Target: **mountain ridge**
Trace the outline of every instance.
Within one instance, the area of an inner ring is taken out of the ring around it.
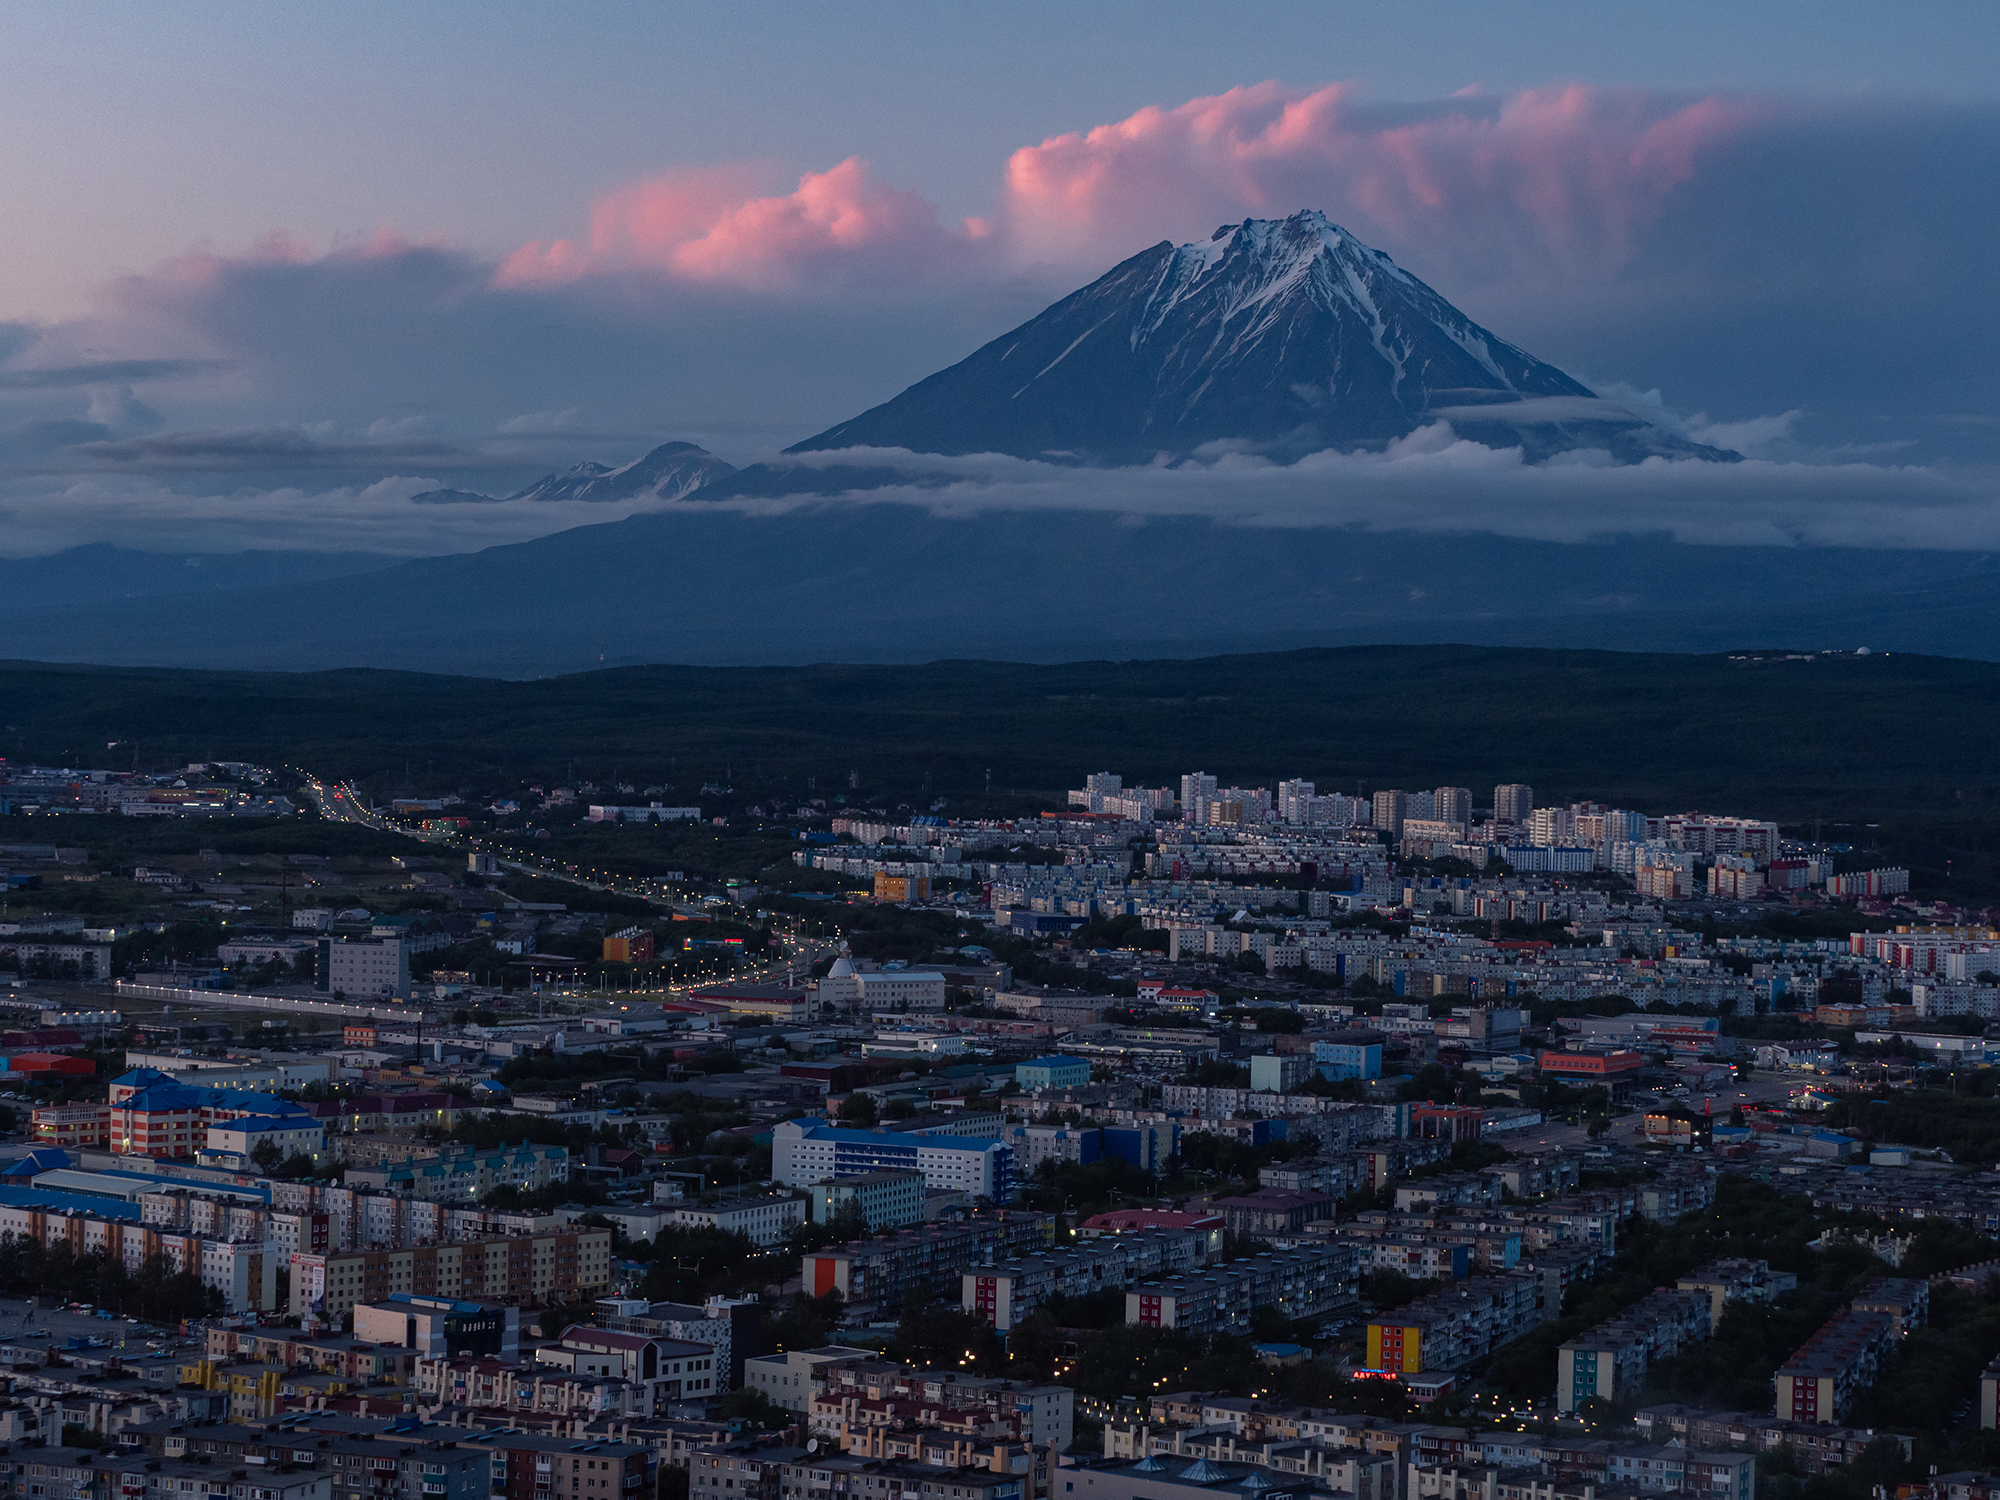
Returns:
[[[623,465],[611,466],[591,461],[581,462],[560,474],[551,474],[504,498],[447,488],[424,491],[412,497],[415,503],[434,504],[577,501],[616,502],[649,496],[668,501],[681,500],[696,490],[737,473],[737,468],[692,442],[670,441]]]

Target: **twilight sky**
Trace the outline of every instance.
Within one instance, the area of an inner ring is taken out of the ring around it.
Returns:
[[[536,5],[424,4],[9,7],[10,74],[0,124],[0,552],[24,555],[95,539],[176,551],[267,545],[455,551],[579,523],[562,507],[411,507],[408,495],[443,482],[501,493],[584,456],[620,462],[667,438],[689,438],[743,463],[885,398],[1154,241],[1206,236],[1219,222],[1317,207],[1406,265],[1475,318],[1541,357],[1748,453],[1773,474],[1772,536],[1827,540],[1809,518],[1816,481],[1870,495],[1877,541],[1909,545],[1905,499],[1958,546],[2000,546],[2000,303],[1990,262],[2000,227],[2000,11],[1989,4],[1491,4]],[[1620,524],[1523,480],[1496,523],[1473,487],[1426,493],[1425,513],[1542,532]],[[1684,535],[1755,504],[1739,475],[1713,505],[1687,501]]]

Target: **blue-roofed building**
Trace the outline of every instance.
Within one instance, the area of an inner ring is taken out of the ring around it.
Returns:
[[[984,1137],[928,1136],[892,1131],[848,1129],[793,1120],[778,1123],[772,1134],[774,1180],[792,1187],[807,1187],[836,1178],[895,1169],[914,1169],[923,1173],[927,1187],[963,1191],[1001,1205],[1010,1201],[1013,1193],[1013,1149],[1007,1142]]]
[[[169,1159],[193,1157],[206,1146],[210,1126],[247,1116],[312,1118],[310,1111],[291,1101],[245,1089],[183,1084],[151,1069],[136,1069],[114,1082],[111,1102],[100,1105],[68,1105],[37,1109],[32,1118],[37,1139],[49,1146],[103,1147],[117,1153]]]
[[[1071,1088],[1087,1085],[1090,1081],[1090,1064],[1084,1060],[1057,1055],[1051,1055],[1019,1063],[1015,1067],[1015,1080],[1022,1088],[1032,1091],[1054,1088]]]
[[[70,1153],[59,1148],[38,1148],[0,1172],[0,1183],[12,1185],[29,1185],[39,1173],[69,1168],[74,1163]]]
[[[51,1211],[93,1215],[100,1218],[138,1223],[142,1217],[139,1205],[103,1197],[15,1186],[0,1186],[0,1208]]]

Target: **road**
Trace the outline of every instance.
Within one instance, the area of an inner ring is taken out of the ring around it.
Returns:
[[[443,845],[473,852],[487,852],[489,841],[448,832],[424,834],[373,812],[352,783],[328,782],[294,766],[308,793],[324,819],[406,836],[430,846]],[[500,866],[539,878],[551,879],[587,890],[636,897],[673,914],[704,920],[712,915],[708,907],[662,896],[649,883],[633,877],[540,859],[529,859],[511,854],[493,856]],[[805,969],[838,950],[836,940],[800,938],[797,918],[773,914],[771,926],[785,938],[786,952],[780,959],[736,971],[728,977],[734,982],[775,980],[794,970]],[[672,995],[712,980],[642,992]]]
[[[1677,1098],[1673,1101],[1699,1114],[1707,1106],[1718,1120],[1726,1124],[1730,1110],[1738,1105],[1784,1103],[1802,1085],[1796,1077],[1758,1072],[1745,1079],[1730,1082],[1707,1094],[1691,1090],[1684,1100]],[[1498,1143],[1515,1150],[1553,1146],[1579,1148],[1593,1144],[1586,1125],[1551,1122],[1533,1129],[1495,1138]],[[1622,1148],[1634,1144],[1642,1122],[1637,1114],[1616,1118],[1600,1143]]]

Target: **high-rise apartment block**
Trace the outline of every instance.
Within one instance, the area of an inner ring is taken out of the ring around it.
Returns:
[[[1438,821],[1467,825],[1471,824],[1473,812],[1471,789],[1460,787],[1440,787],[1432,793],[1432,818]]]
[[[1530,844],[1541,847],[1561,847],[1576,844],[1577,815],[1569,809],[1548,807],[1532,809],[1526,820]]]
[[[1525,823],[1534,809],[1533,787],[1520,784],[1504,784],[1496,786],[1494,796],[1494,817],[1501,821],[1519,824]]]
[[[1183,820],[1190,823],[1204,823],[1208,821],[1206,814],[1207,803],[1216,795],[1218,785],[1216,776],[1195,772],[1181,776],[1180,800]]]
[[[1373,793],[1372,803],[1372,824],[1376,829],[1388,831],[1393,836],[1400,837],[1408,803],[1408,794],[1399,790],[1384,790]]]

